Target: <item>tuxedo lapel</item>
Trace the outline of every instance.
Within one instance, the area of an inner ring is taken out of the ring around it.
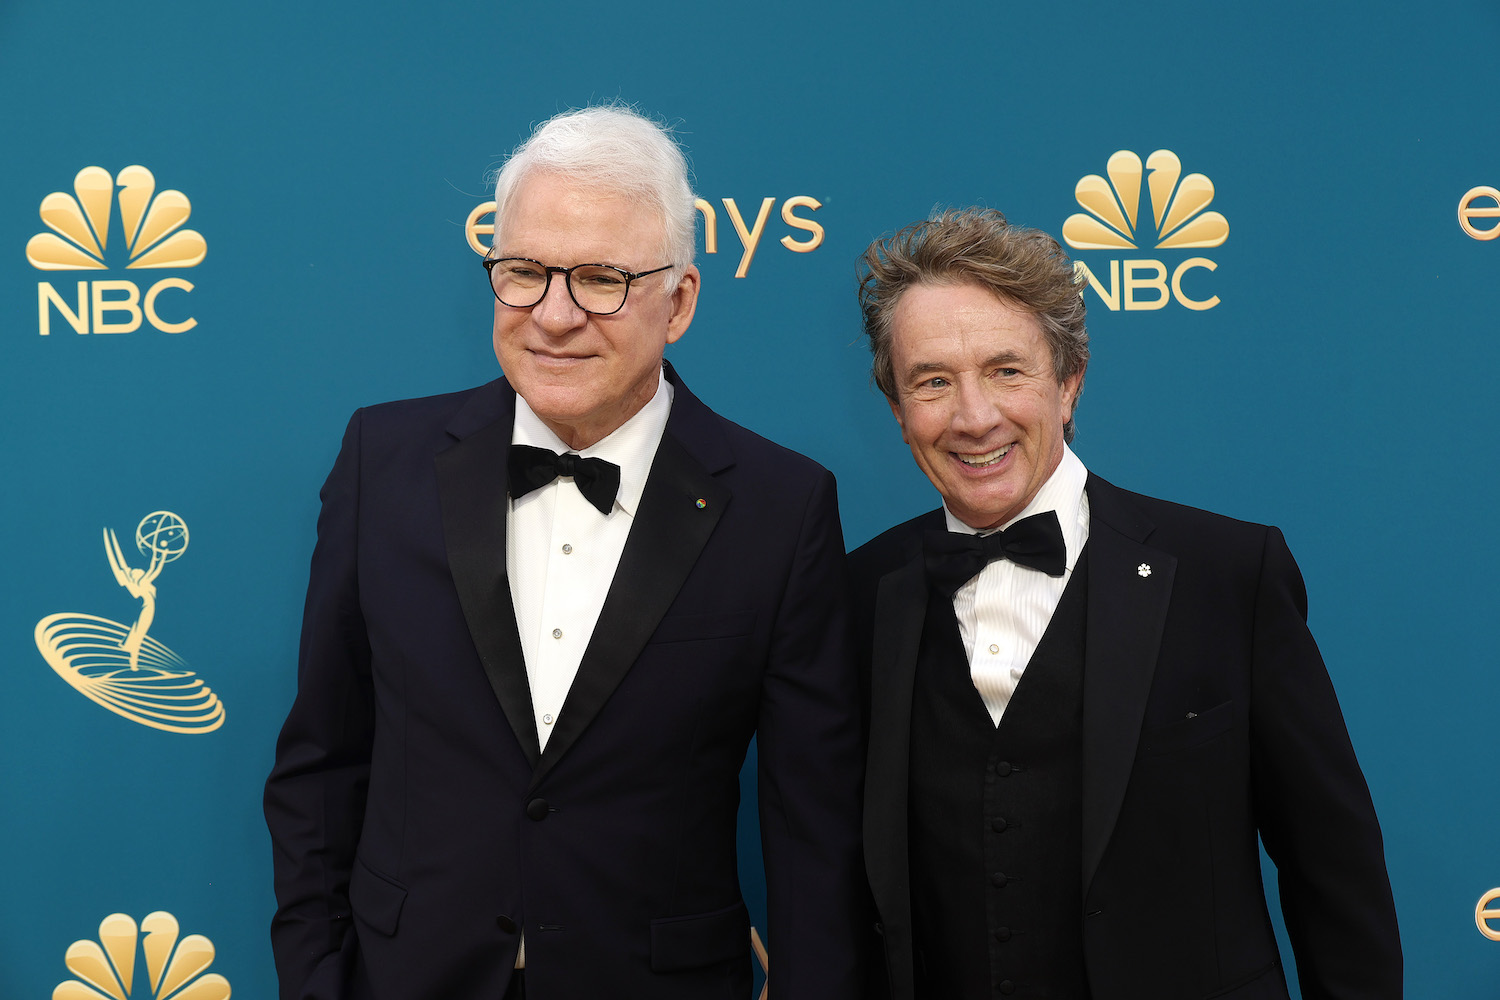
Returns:
[[[1176,557],[1144,544],[1154,528],[1119,489],[1091,474],[1086,487],[1090,508],[1087,632],[1085,642],[1083,760],[1083,879],[1086,892],[1099,865],[1120,810],[1134,760],[1168,610],[1176,564]]]
[[[898,914],[910,912],[907,828],[911,714],[914,681],[928,602],[928,591],[921,544],[923,528],[942,524],[940,514],[917,522],[907,540],[904,562],[880,579],[875,599],[871,653],[870,704],[870,740],[868,749],[864,827],[867,871],[881,913]]]
[[[495,381],[475,392],[446,428],[458,442],[436,456],[436,469],[448,561],[467,624],[490,684],[515,735],[534,768],[540,756],[538,733],[507,574],[506,531],[508,498],[506,471],[515,410],[515,393],[502,381]]]
[[[732,464],[732,457],[718,424],[720,419],[687,391],[667,365],[667,376],[674,386],[674,400],[667,427],[657,451],[619,563],[593,633],[532,781],[534,788],[571,747],[596,716],[640,654],[678,594],[732,497],[730,490],[714,476]]]

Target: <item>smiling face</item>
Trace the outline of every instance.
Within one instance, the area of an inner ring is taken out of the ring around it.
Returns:
[[[914,285],[902,295],[891,315],[891,347],[897,399],[890,404],[916,462],[942,495],[950,512],[972,528],[991,528],[1005,523],[1021,512],[1059,465],[1064,451],[1064,426],[1070,417],[1084,373],[1057,382],[1050,349],[1038,319],[978,285]]]
[[[679,339],[692,321],[699,284],[698,270],[690,265],[671,292],[663,288],[671,273],[665,271],[633,281],[622,310],[607,316],[586,313],[571,299],[562,275],[554,274],[545,298],[531,308],[513,308],[496,301],[493,335],[495,353],[509,382],[549,428],[573,449],[580,450],[598,442],[635,414],[654,395],[665,346]],[[499,233],[495,256],[529,258],[554,267],[600,262],[635,273],[675,262],[655,259],[663,243],[663,221],[643,200],[558,174],[535,171],[519,181]]]

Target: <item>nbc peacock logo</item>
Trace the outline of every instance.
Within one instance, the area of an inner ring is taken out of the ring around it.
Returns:
[[[67,947],[63,962],[73,977],[56,985],[51,1000],[227,1000],[231,995],[230,983],[221,974],[205,973],[216,957],[214,944],[200,933],[180,937],[179,921],[171,914],[159,911],[148,914],[138,923],[126,914],[116,913],[104,918],[99,927],[98,940],[84,938]],[[144,958],[143,981],[137,982],[137,957]]]
[[[195,268],[206,256],[206,240],[197,230],[182,228],[192,214],[190,201],[180,190],[158,190],[155,176],[146,167],[132,164],[114,176],[99,166],[88,166],[75,175],[72,193],[57,191],[43,197],[38,215],[50,231],[36,234],[26,244],[26,260],[38,270],[86,272],[108,270],[110,257],[123,257],[125,270]],[[77,334],[120,334],[136,332],[144,321],[159,331],[171,334],[187,332],[198,324],[193,317],[179,318],[185,310],[179,299],[163,315],[160,300],[164,292],[191,293],[194,284],[178,276],[157,280],[143,291],[135,281],[124,279],[78,280],[72,300],[49,281],[38,282],[39,335],[50,336],[54,310]],[[118,215],[119,237],[111,244],[114,216]]]
[[[210,732],[222,727],[226,712],[218,697],[176,653],[148,633],[157,612],[157,581],[164,568],[186,553],[190,536],[184,519],[169,511],[155,511],[143,517],[135,532],[135,547],[147,566],[134,565],[111,528],[102,529],[106,558],[114,580],[129,596],[141,602],[139,612],[131,625],[84,612],[58,612],[39,620],[33,633],[38,648],[48,665],[75,690],[107,710],[139,724],[164,731],[190,735]]]
[[[1180,158],[1171,150],[1153,151],[1143,163],[1139,155],[1124,149],[1110,156],[1106,165],[1107,178],[1092,174],[1085,176],[1075,186],[1075,199],[1085,211],[1068,217],[1062,228],[1064,242],[1078,250],[1138,250],[1147,242],[1156,251],[1216,248],[1228,238],[1229,224],[1219,211],[1206,211],[1216,194],[1213,182],[1201,172],[1183,176]],[[1196,269],[1215,271],[1217,264],[1204,256],[1191,256],[1171,266],[1158,259],[1108,259],[1109,285],[1101,282],[1102,262],[1074,261],[1079,277],[1110,311],[1160,310],[1173,301],[1192,310],[1207,310],[1219,305],[1219,297],[1194,298],[1183,289],[1184,276]],[[1143,186],[1150,199],[1149,213],[1142,213]]]

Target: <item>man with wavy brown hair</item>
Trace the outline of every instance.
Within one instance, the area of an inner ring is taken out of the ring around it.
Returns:
[[[1402,993],[1400,945],[1378,823],[1327,673],[1307,627],[1304,583],[1279,531],[1123,491],[1087,471],[1068,446],[1089,357],[1084,307],[1068,256],[1049,235],[1010,224],[999,211],[967,208],[909,226],[866,250],[860,295],[878,383],[919,466],[942,495],[943,507],[886,531],[850,556],[871,728],[865,809],[866,867],[880,916],[890,990],[897,1000],[977,1000],[999,996],[1141,1000],[1288,997],[1262,883],[1257,835],[1279,868],[1281,902],[1304,997],[1398,998]]]

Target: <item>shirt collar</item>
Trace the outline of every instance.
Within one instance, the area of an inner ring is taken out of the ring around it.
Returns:
[[[1069,571],[1074,568],[1088,536],[1089,511],[1085,488],[1088,474],[1086,468],[1068,446],[1064,444],[1064,453],[1058,466],[1023,510],[996,530],[1003,530],[1025,517],[1051,510],[1056,512],[1063,534],[1067,552],[1066,564]],[[990,529],[982,531],[969,526],[953,515],[944,504],[944,514],[948,530],[972,534],[988,534]]]
[[[621,470],[621,480],[615,503],[632,519],[643,492],[657,448],[664,434],[673,399],[673,388],[659,372],[656,391],[652,398],[623,424],[597,443],[578,452],[582,457],[598,457],[618,465]],[[536,414],[518,393],[511,443],[546,448],[560,455],[572,451]]]

